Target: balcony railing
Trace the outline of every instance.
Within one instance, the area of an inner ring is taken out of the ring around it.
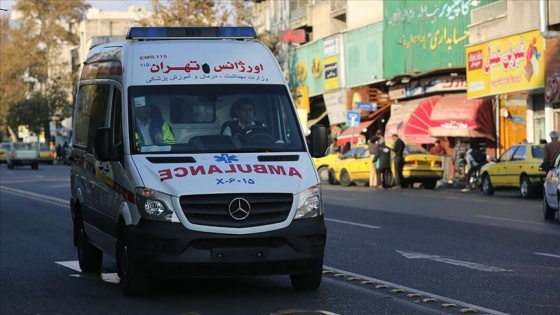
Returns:
[[[485,22],[499,18],[507,16],[507,0],[500,0],[495,2],[494,2],[479,8],[473,9],[471,12],[471,25],[479,24]]]

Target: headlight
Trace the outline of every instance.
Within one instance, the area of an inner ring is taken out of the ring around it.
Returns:
[[[320,184],[309,188],[299,193],[298,196],[299,204],[295,214],[294,219],[314,218],[323,215],[323,207],[322,200]]]
[[[136,189],[136,202],[137,206],[142,217],[148,219],[152,220],[165,221],[172,221],[173,212],[168,205],[172,204],[171,203],[171,196],[155,190],[148,188],[140,187]]]

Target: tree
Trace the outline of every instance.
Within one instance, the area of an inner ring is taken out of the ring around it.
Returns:
[[[37,134],[38,134],[43,130],[49,130],[49,123],[54,112],[53,106],[49,105],[49,100],[41,94],[35,91],[28,99],[24,99],[12,105],[7,116],[7,125],[13,129],[11,130],[17,130],[18,126],[22,125],[27,126],[29,130]]]
[[[48,106],[54,106],[55,111],[69,112],[71,104],[71,93],[74,83],[72,79],[71,65],[61,59],[63,51],[79,44],[79,37],[74,31],[76,25],[84,19],[86,10],[91,6],[82,0],[67,1],[51,0],[18,0],[12,9],[18,12],[19,17],[13,21],[14,27],[9,29],[8,22],[2,19],[1,74],[0,95],[2,107],[0,113],[8,116],[12,106],[22,103],[24,99],[31,96],[32,91],[40,91],[46,100]],[[52,114],[44,118],[50,120]]]
[[[243,26],[251,26],[254,19],[253,8],[254,1],[242,0],[219,1],[199,0],[171,0],[167,1],[167,5],[160,2],[160,0],[151,0],[153,15],[146,19],[140,21],[140,25],[145,26],[224,26],[228,25]],[[276,55],[277,37],[267,31],[257,35],[257,39],[262,42]]]

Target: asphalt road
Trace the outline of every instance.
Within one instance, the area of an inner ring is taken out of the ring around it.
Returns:
[[[462,193],[457,190],[437,190],[409,189],[393,191],[372,191],[364,187],[325,186],[324,191],[328,235],[323,282],[317,292],[299,292],[291,290],[288,276],[220,279],[192,279],[155,283],[151,297],[127,298],[122,295],[115,272],[115,260],[105,255],[102,274],[94,276],[81,273],[77,267],[76,251],[72,244],[72,228],[68,204],[69,192],[68,166],[42,165],[36,171],[26,168],[10,170],[0,165],[0,314],[305,314],[459,314],[473,312],[485,314],[560,314],[560,223],[544,221],[540,199],[524,200],[513,193],[505,192],[489,197],[476,192]]]

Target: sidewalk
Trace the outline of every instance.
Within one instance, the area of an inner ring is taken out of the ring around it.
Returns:
[[[460,181],[456,179],[455,179],[452,184],[449,184],[447,181],[441,180],[437,182],[436,189],[453,189],[460,190],[466,187],[466,182]]]

